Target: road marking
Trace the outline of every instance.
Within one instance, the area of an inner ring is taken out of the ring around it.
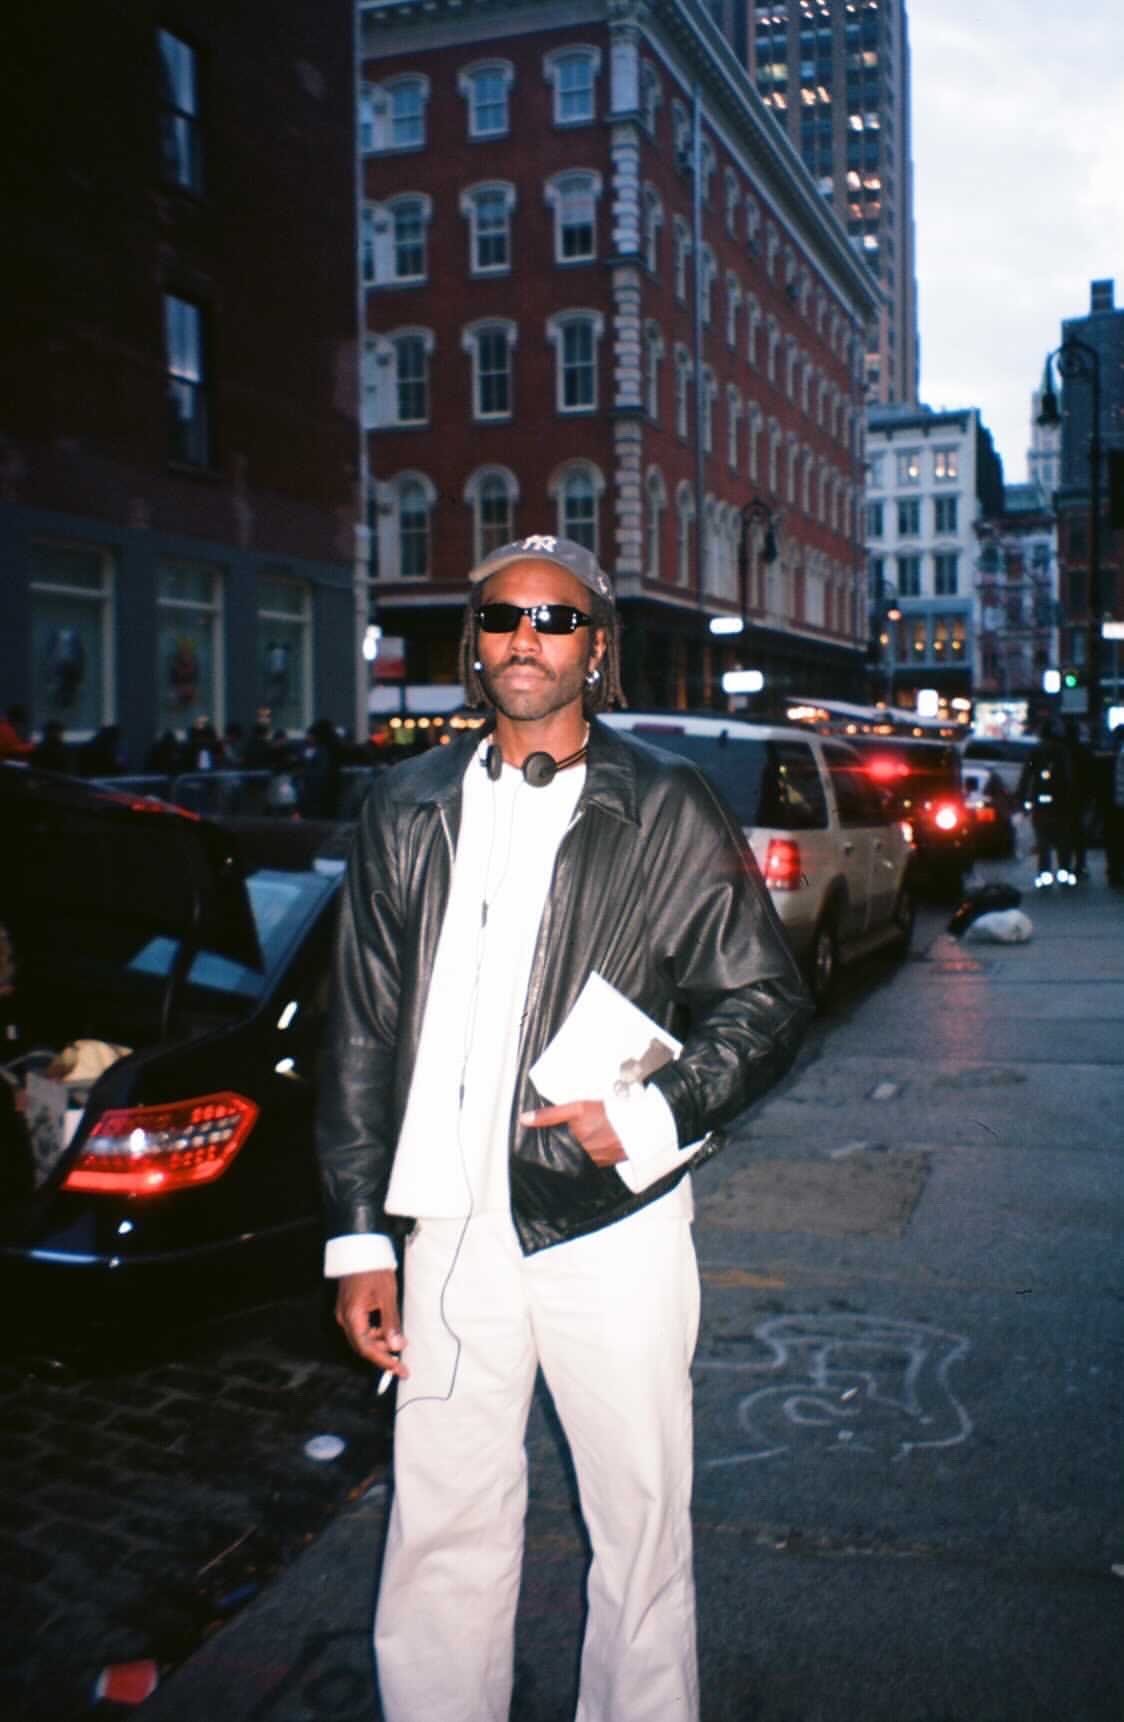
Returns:
[[[735,1421],[741,1440],[737,1451],[704,1461],[703,1469],[731,1467],[810,1447],[817,1453],[868,1453],[898,1462],[915,1451],[961,1445],[973,1431],[973,1422],[949,1383],[950,1368],[968,1355],[970,1343],[965,1337],[915,1322],[852,1313],[776,1316],[757,1325],[753,1337],[767,1355],[763,1358],[698,1360],[696,1368],[703,1375],[750,1377],[749,1389],[736,1402]]]

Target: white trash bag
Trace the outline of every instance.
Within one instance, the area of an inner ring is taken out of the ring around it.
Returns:
[[[1012,944],[1028,942],[1032,936],[1033,926],[1029,916],[1020,909],[997,910],[980,916],[970,923],[962,935],[964,941],[992,942]]]

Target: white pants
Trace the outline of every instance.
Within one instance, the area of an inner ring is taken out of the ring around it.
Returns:
[[[422,1223],[407,1245],[403,1321],[411,1377],[400,1385],[395,1439],[394,1492],[375,1623],[376,1654],[385,1722],[507,1722],[512,1691],[514,1624],[521,1570],[527,1490],[524,1437],[537,1364],[541,1365],[571,1449],[593,1552],[576,1722],[697,1722],[698,1703],[690,1508],[693,1436],[690,1367],[698,1330],[699,1286],[690,1222],[664,1213],[660,1203],[596,1233],[524,1258],[507,1215]]]

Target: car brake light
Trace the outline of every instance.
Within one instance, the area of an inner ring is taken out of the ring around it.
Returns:
[[[222,1175],[242,1145],[258,1117],[259,1108],[252,1101],[229,1091],[177,1102],[107,1111],[97,1122],[63,1184],[64,1189],[134,1196],[160,1195],[189,1186],[210,1182]]]
[[[933,822],[939,830],[946,831],[956,830],[961,818],[960,811],[953,803],[941,803],[934,811],[932,816]]]
[[[771,890],[797,890],[803,882],[803,872],[799,843],[791,839],[774,838],[769,841],[764,868],[765,883]]]

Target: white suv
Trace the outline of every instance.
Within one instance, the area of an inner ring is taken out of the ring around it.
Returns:
[[[891,815],[858,755],[844,742],[791,727],[747,722],[723,716],[625,711],[603,714],[603,721],[663,749],[690,758],[712,781],[743,827],[790,942],[805,968],[817,1003],[822,1009],[830,999],[839,964],[891,945],[905,954],[912,934],[913,904],[908,878],[911,848],[907,832]]]

